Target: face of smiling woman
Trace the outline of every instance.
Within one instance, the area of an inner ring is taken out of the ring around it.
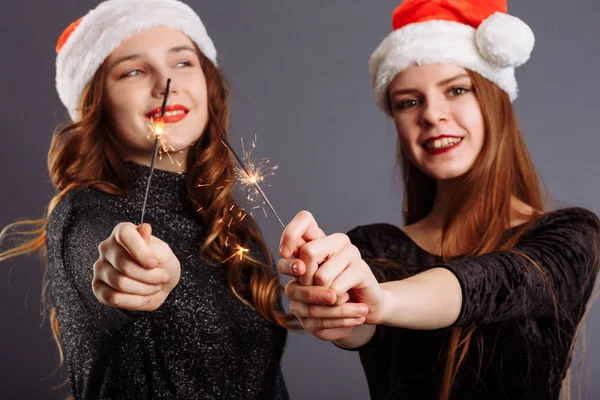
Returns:
[[[470,170],[483,147],[485,127],[482,113],[473,89],[473,84],[465,69],[455,64],[428,64],[408,68],[399,73],[390,84],[388,90],[392,115],[397,129],[402,150],[411,162],[424,173],[437,180],[453,179],[462,176]]]
[[[178,171],[184,166],[190,146],[200,138],[208,120],[207,91],[205,76],[201,68],[199,58],[192,41],[184,34],[174,29],[163,27],[156,27],[142,31],[122,42],[106,60],[105,101],[110,119],[109,124],[121,145],[123,159],[150,166],[154,139],[149,126],[152,117],[159,117],[167,80],[171,79],[168,101],[164,120],[165,124],[163,138],[171,156],[156,160],[156,168]]]

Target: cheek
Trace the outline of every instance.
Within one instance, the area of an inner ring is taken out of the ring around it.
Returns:
[[[207,112],[208,97],[206,85],[204,81],[200,81],[196,86],[193,94],[195,99],[196,106],[200,108],[200,111],[204,111]]]
[[[399,143],[406,154],[412,158],[412,154],[419,146],[417,140],[419,133],[419,129],[411,122],[406,118],[401,118],[398,117],[394,118],[395,126],[397,131]]]
[[[482,115],[476,116],[470,121],[469,130],[472,137],[475,145],[479,151],[483,148],[483,144],[485,139],[485,127]]]
[[[482,113],[480,107],[478,103],[475,99],[471,99],[471,101],[462,108],[462,119],[466,128],[468,129],[470,135],[475,143],[479,146],[481,146],[484,140],[485,130],[485,126]]]
[[[131,91],[121,89],[117,90],[114,89],[109,91],[107,95],[107,111],[114,116],[118,116],[120,120],[125,116],[131,113],[136,103],[136,99],[132,95]]]

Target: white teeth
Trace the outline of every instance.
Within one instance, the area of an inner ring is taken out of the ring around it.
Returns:
[[[169,111],[165,112],[164,116],[167,117],[184,114],[186,112],[182,110],[175,110],[173,111]],[[155,119],[161,118],[160,117],[160,113],[158,113],[151,116]]]
[[[439,139],[432,141],[427,142],[425,147],[428,149],[432,150],[436,150],[451,147],[461,142],[463,138],[457,138],[448,137],[440,139]]]

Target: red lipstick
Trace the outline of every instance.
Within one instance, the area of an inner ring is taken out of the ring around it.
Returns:
[[[188,108],[180,104],[176,104],[165,107],[165,115],[163,119],[164,123],[174,123],[180,121],[186,117],[189,111]],[[150,111],[145,114],[146,118],[151,119],[160,119],[161,107],[158,107]],[[166,115],[166,114],[170,112],[174,112],[175,111],[183,111],[180,113],[176,113],[173,115]]]
[[[445,153],[455,149],[457,147],[462,143],[462,137],[447,135],[442,135],[430,138],[425,141],[422,146],[429,155],[437,155]],[[461,139],[459,142],[444,148],[432,149],[428,148],[428,145],[432,143],[436,140],[440,140],[444,138]]]

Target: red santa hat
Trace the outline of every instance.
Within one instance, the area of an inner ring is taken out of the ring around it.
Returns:
[[[57,53],[56,68],[56,86],[60,99],[67,109],[72,120],[77,122],[80,118],[79,107],[83,91],[97,70],[105,60],[121,42],[139,32],[152,27],[163,26],[179,30],[196,43],[204,55],[216,65],[216,49],[203,24],[198,15],[187,5],[177,0],[106,0],[68,27],[59,38],[56,48]]]
[[[533,32],[523,21],[507,14],[506,0],[405,0],[394,11],[392,17],[393,32],[389,34],[372,54],[369,63],[371,79],[377,106],[389,115],[387,90],[390,83],[399,72],[413,65],[444,63],[456,64],[476,72],[494,83],[508,94],[511,100],[516,99],[518,88],[514,73],[514,68],[523,64],[529,59],[535,41]]]

